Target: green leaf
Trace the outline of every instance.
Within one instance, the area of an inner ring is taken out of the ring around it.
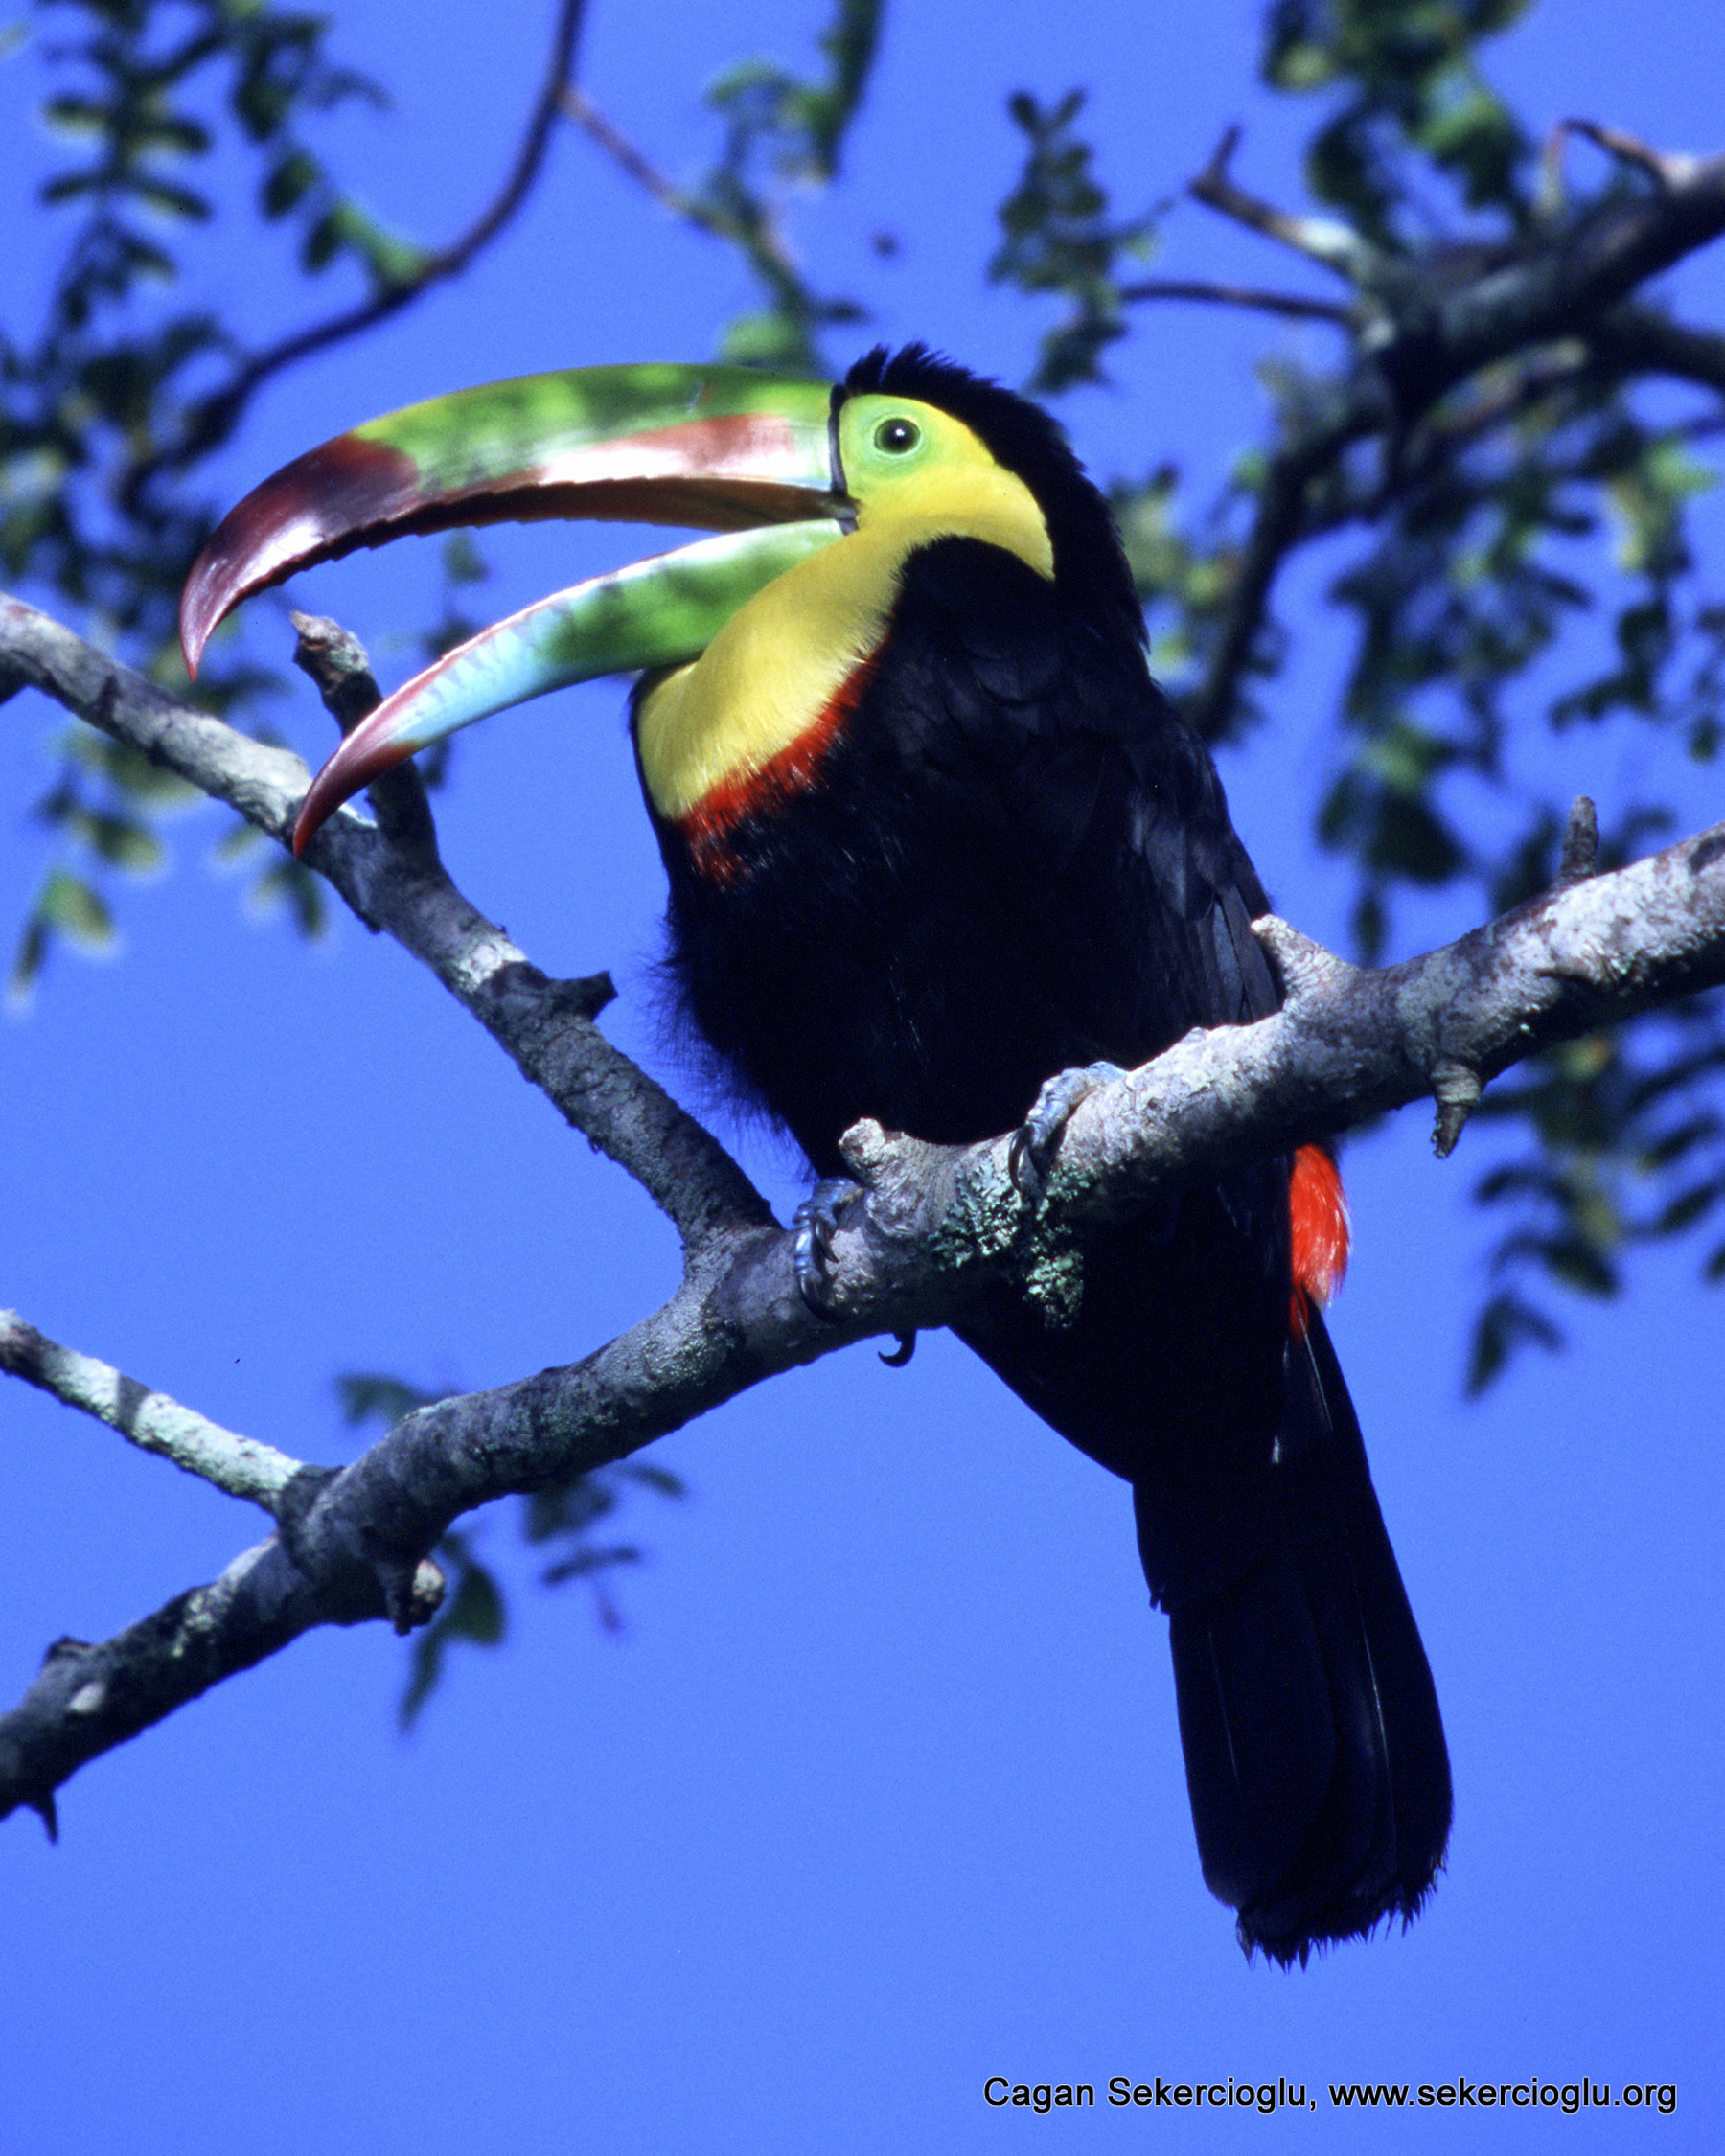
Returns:
[[[88,97],[65,95],[48,99],[42,109],[42,117],[52,131],[78,140],[99,138],[106,131],[111,120],[110,108]]]
[[[341,249],[343,239],[342,222],[334,210],[326,212],[313,222],[304,237],[300,248],[300,263],[305,271],[314,273],[328,266]]]
[[[442,1678],[447,1651],[457,1642],[490,1648],[500,1645],[507,1633],[507,1615],[503,1594],[494,1575],[472,1554],[469,1537],[451,1530],[438,1546],[436,1554],[452,1585],[433,1621],[417,1636],[411,1655],[409,1680],[398,1709],[398,1721],[403,1731],[411,1727]]]
[[[1725,1180],[1714,1178],[1681,1192],[1665,1205],[1650,1224],[1648,1231],[1653,1237],[1666,1238],[1685,1232],[1711,1212],[1725,1193]]]
[[[163,216],[183,221],[207,222],[215,213],[208,197],[185,186],[160,178],[139,178],[132,181],[130,191],[147,206]]]
[[[457,1593],[450,1601],[443,1628],[448,1637],[486,1646],[499,1645],[506,1635],[506,1615],[503,1597],[493,1575],[475,1561],[469,1560],[461,1570]]]
[[[805,323],[794,315],[778,312],[755,312],[735,316],[726,327],[720,341],[719,357],[727,363],[756,366],[770,371],[801,372],[813,370],[816,362]]]
[[[321,169],[315,160],[301,149],[290,149],[268,170],[260,189],[260,200],[264,216],[271,220],[277,220],[298,207],[322,176]]]
[[[16,948],[9,978],[9,1001],[16,1008],[26,1003],[43,967],[52,938],[51,926],[38,911],[33,911],[27,918]]]
[[[1673,1130],[1665,1134],[1645,1149],[1643,1161],[1650,1171],[1672,1166],[1691,1154],[1697,1145],[1717,1139],[1725,1128],[1718,1113],[1708,1109],[1687,1119]]]
[[[115,933],[111,913],[104,899],[87,882],[64,869],[51,871],[36,906],[41,919],[88,952],[105,953],[113,948]]]
[[[1565,1343],[1562,1332],[1547,1315],[1512,1293],[1503,1292],[1493,1296],[1476,1319],[1465,1388],[1470,1396],[1479,1396],[1501,1375],[1514,1351],[1533,1344],[1554,1353]]]
[[[1513,1263],[1531,1260],[1542,1266],[1554,1278],[1578,1292],[1599,1299],[1615,1296],[1622,1286],[1616,1268],[1594,1242],[1573,1227],[1553,1233],[1527,1231],[1506,1237],[1493,1254],[1494,1270],[1502,1270]]]
[[[543,1585],[557,1586],[624,1565],[636,1565],[642,1561],[642,1553],[634,1546],[614,1545],[584,1549],[544,1569],[540,1576]]]
[[[136,816],[109,812],[80,812],[67,820],[97,857],[128,873],[144,875],[161,868],[166,852],[158,837]]]
[[[687,1484],[679,1475],[654,1463],[631,1461],[620,1463],[614,1472],[621,1478],[637,1482],[666,1498],[679,1500],[687,1496]]]
[[[318,940],[330,926],[323,881],[299,861],[288,857],[273,860],[254,882],[249,899],[254,910],[265,915],[285,906],[299,931],[310,941]]]

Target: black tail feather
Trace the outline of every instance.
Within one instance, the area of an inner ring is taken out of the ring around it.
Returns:
[[[1320,1314],[1313,1310],[1303,1337],[1287,1338],[1287,1284],[1266,1273],[1222,1207],[1186,1202],[1178,1237],[1134,1222],[1092,1242],[1078,1317],[1065,1329],[1027,1325],[1017,1291],[1006,1285],[968,1309],[959,1333],[1049,1424],[1134,1485],[1141,1560],[1154,1600],[1168,1614],[1188,1789],[1205,1878],[1237,1913],[1241,1943],[1283,1962],[1305,1960],[1314,1945],[1369,1932],[1381,1918],[1414,1915],[1443,1859],[1451,1808],[1449,1767],[1435,1689],[1372,1487],[1357,1420]],[[1145,1319],[1175,1310],[1178,1325]]]
[[[1314,1314],[1304,1341],[1290,1342],[1286,1408],[1273,1466],[1277,1531],[1243,1575],[1190,1600],[1170,1598],[1172,1649],[1192,1812],[1207,1883],[1237,1912],[1241,1943],[1283,1963],[1305,1961],[1314,1944],[1368,1933],[1381,1918],[1414,1915],[1442,1862],[1452,1809],[1449,1767],[1435,1688],[1376,1501],[1356,1420],[1321,1319]],[[1146,1542],[1155,1538],[1158,1493],[1138,1485]]]

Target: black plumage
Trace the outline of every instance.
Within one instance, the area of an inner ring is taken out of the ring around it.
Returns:
[[[839,1135],[862,1115],[937,1142],[974,1142],[1016,1126],[1050,1074],[1101,1060],[1136,1066],[1196,1025],[1247,1021],[1276,1007],[1276,987],[1249,924],[1267,902],[1230,823],[1211,758],[1150,679],[1134,585],[1106,505],[1038,408],[914,349],[855,368],[840,396],[878,391],[933,404],[958,417],[1037,497],[1054,548],[1052,582],[1005,549],[970,537],[938,537],[908,556],[884,641],[797,786],[768,791],[694,846],[687,824],[654,815],[670,882],[670,961],[689,1017],[744,1090],[784,1123],[822,1175],[840,1173]],[[1241,1940],[1282,1961],[1418,1907],[1441,1860],[1451,1809],[1448,1766],[1433,1685],[1374,1497],[1354,1414],[1320,1316],[1290,1326],[1289,1162],[1254,1165],[1182,1197],[1175,1214],[1114,1228],[1091,1245],[1077,1319],[1062,1331],[1006,1289],[969,1315],[960,1334],[1046,1422],[1131,1483],[1152,1597],[1169,1614],[1190,1797],[1207,1880],[1238,1913]]]

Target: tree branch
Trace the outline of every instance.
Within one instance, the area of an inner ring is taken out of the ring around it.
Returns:
[[[1469,376],[1511,355],[1559,336],[1588,339],[1614,364],[1718,384],[1721,341],[1660,323],[1652,310],[1624,308],[1638,287],[1725,232],[1725,155],[1662,159],[1658,188],[1634,200],[1604,195],[1556,236],[1544,228],[1523,241],[1485,245],[1439,245],[1398,261],[1317,220],[1296,219],[1236,188],[1225,170],[1238,135],[1231,131],[1191,191],[1201,200],[1348,276],[1361,295],[1353,367],[1289,422],[1288,435],[1271,460],[1206,674],[1185,703],[1189,718],[1206,740],[1226,734],[1267,614],[1274,579],[1289,554],[1319,527],[1315,497],[1351,443],[1382,434],[1392,453],[1418,420]]]
[[[728,1225],[769,1223],[770,1210],[732,1158],[651,1078],[602,1036],[592,1020],[611,993],[606,978],[552,980],[460,893],[432,852],[394,845],[380,828],[345,810],[322,830],[308,856],[367,927],[388,933],[429,968],[576,1128],[639,1181],[679,1229],[687,1250]],[[0,672],[42,689],[66,708],[229,806],[285,846],[310,776],[297,756],[252,741],[109,659],[22,601],[0,593]]]
[[[748,221],[682,188],[659,168],[611,122],[579,84],[570,83],[560,99],[564,113],[626,176],[667,212],[706,236],[738,244],[764,267],[797,280],[796,265],[771,217]]]
[[[1241,129],[1235,125],[1227,130],[1204,171],[1188,184],[1188,195],[1230,219],[1277,241],[1359,285],[1366,283],[1380,260],[1377,250],[1339,219],[1297,217],[1249,193],[1234,181],[1229,169],[1241,138]]]
[[[163,1456],[233,1496],[257,1503],[273,1517],[280,1517],[285,1493],[306,1464],[264,1443],[228,1431],[103,1362],[59,1345],[31,1326],[16,1311],[0,1310],[0,1367],[112,1427],[140,1449]]]
[[[1624,306],[1601,320],[1589,333],[1588,343],[1598,358],[1627,374],[1659,375],[1725,392],[1725,335],[1696,329],[1672,320],[1648,307]]]
[[[1117,296],[1123,304],[1152,301],[1187,301],[1260,310],[1294,319],[1320,320],[1350,331],[1357,326],[1357,310],[1347,305],[1257,287],[1218,281],[1154,278],[1122,287]]]
[[[360,639],[330,618],[291,610],[289,617],[297,635],[294,663],[314,682],[327,708],[346,736],[382,701],[382,695]],[[432,866],[439,862],[436,830],[426,787],[416,761],[410,759],[379,775],[366,791],[380,832],[395,852]],[[608,976],[597,976],[583,984],[593,990],[588,1015],[595,1016],[612,997]]]
[[[1662,190],[1680,184],[1691,173],[1697,161],[1688,154],[1662,152],[1626,131],[1585,119],[1567,119],[1555,124],[1547,155],[1553,163],[1560,154],[1563,138],[1577,133],[1610,154],[1646,172]]]
[[[862,1338],[947,1322],[986,1281],[1038,1279],[1072,1231],[1118,1218],[1177,1189],[1427,1094],[1439,1096],[1447,1143],[1476,1088],[1530,1052],[1725,980],[1725,824],[1613,875],[1591,876],[1586,813],[1578,812],[1552,891],[1440,951],[1376,973],[1348,966],[1272,918],[1257,925],[1285,988],[1281,1011],[1253,1026],[1192,1033],[1151,1065],[1092,1093],[1074,1112],[1045,1186],[1027,1197],[1012,1179],[1010,1135],[970,1149],[943,1149],[861,1123],[844,1148],[868,1195],[844,1212],[832,1244],[834,1323],[804,1308],[786,1236],[760,1206],[724,1197],[739,1170],[684,1117],[713,1188],[678,1290],[662,1308],[582,1362],[417,1411],[345,1470],[301,1469],[278,1495],[279,1534],[238,1557],[223,1574],[103,1645],[59,1641],[14,1712],[0,1718],[0,1814],[27,1804],[53,1822],[53,1793],[80,1765],[313,1626],[389,1617],[402,1631],[428,1617],[442,1584],[426,1554],[459,1514],[499,1497],[611,1463],[763,1379]],[[429,962],[527,1068],[519,1029],[492,1022],[501,975],[517,971],[547,1092],[587,1103],[591,1026],[451,891],[420,872],[397,877],[380,835],[347,814],[329,826],[325,871],[364,910]],[[285,835],[305,775],[294,758],[262,747],[113,666],[29,608],[0,601],[0,671],[35,683],[228,800],[245,800],[262,827]],[[623,1112],[654,1118],[650,1094]],[[563,1088],[563,1056],[585,1074]]]
[[[636,185],[662,208],[699,229],[724,237],[736,236],[715,220],[697,200],[651,161],[605,114],[583,87],[572,83],[564,90],[561,103],[567,117]]]
[[[1222,740],[1232,719],[1240,688],[1268,612],[1270,592],[1283,561],[1313,531],[1311,494],[1317,480],[1335,466],[1346,447],[1388,424],[1390,406],[1381,386],[1368,378],[1358,394],[1352,386],[1329,401],[1328,411],[1307,424],[1269,460],[1250,535],[1229,592],[1210,662],[1200,684],[1183,700],[1186,718],[1206,742]]]

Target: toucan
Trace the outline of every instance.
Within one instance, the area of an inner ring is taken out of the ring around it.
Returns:
[[[724,366],[599,366],[508,381],[420,403],[356,428],[286,466],[227,516],[191,571],[181,614],[188,664],[240,599],[310,564],[406,534],[505,519],[597,518],[680,525],[719,535],[574,586],[480,633],[404,685],[348,735],[307,793],[294,847],[378,772],[474,720],[556,687],[610,672],[637,672],[630,717],[641,785],[668,879],[668,967],[680,1006],[741,1100],[766,1108],[825,1180],[842,1177],[841,1135],[862,1117],[936,1143],[966,1144],[1018,1130],[1044,1159],[1096,1067],[1140,1066],[1192,1028],[1249,1022],[1276,1009],[1279,987],[1252,924],[1269,909],[1207,748],[1150,676],[1141,603],[1109,508],[1048,415],[1015,394],[916,346],[871,352],[835,387]],[[1346,1254],[1346,1208],[1331,1154],[1317,1144],[1236,1170],[1087,1242],[1079,1304],[1059,1322],[1011,1283],[986,1289],[954,1329],[1046,1423],[1130,1485],[1149,1596],[1168,1616],[1182,1743],[1204,1878],[1235,1913],[1241,1944],[1283,1963],[1420,1909],[1444,1857],[1451,1813],[1450,1769],[1434,1685],[1372,1487],[1359,1428],[1321,1311]]]

